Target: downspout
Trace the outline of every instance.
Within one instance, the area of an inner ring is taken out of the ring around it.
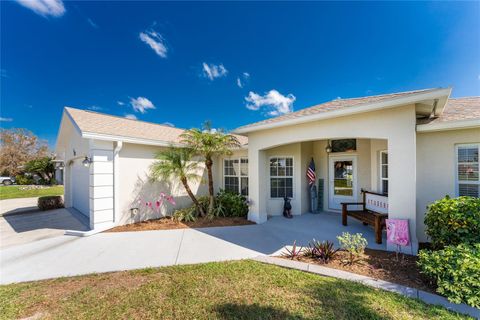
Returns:
[[[114,212],[113,221],[115,225],[117,224],[119,219],[120,219],[120,206],[119,202],[120,196],[119,197],[120,187],[120,177],[119,179],[120,172],[120,161],[119,153],[121,150],[123,146],[123,142],[121,141],[117,141],[116,144],[114,151],[114,164],[113,162],[114,170],[114,205]]]

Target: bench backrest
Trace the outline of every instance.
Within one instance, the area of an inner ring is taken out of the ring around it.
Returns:
[[[364,201],[365,209],[371,211],[384,214],[388,214],[388,196],[383,195],[366,191],[364,191]]]

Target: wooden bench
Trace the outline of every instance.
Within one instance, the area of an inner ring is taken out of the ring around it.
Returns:
[[[342,223],[345,227],[347,224],[347,217],[349,216],[362,221],[364,225],[369,225],[374,227],[375,233],[375,239],[376,243],[381,244],[382,242],[382,231],[386,226],[385,221],[388,216],[388,196],[373,192],[362,190],[363,194],[363,202],[353,203],[342,203]],[[349,206],[362,206],[362,210],[349,210]]]

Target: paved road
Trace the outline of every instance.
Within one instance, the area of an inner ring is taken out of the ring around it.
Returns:
[[[182,264],[186,264],[250,258],[261,255],[270,255],[280,252],[285,245],[291,245],[295,239],[299,245],[306,245],[312,238],[335,241],[337,235],[344,231],[363,232],[372,248],[384,249],[385,245],[376,245],[374,241],[373,230],[354,220],[350,221],[348,227],[342,227],[339,214],[323,213],[316,215],[308,214],[289,220],[279,217],[275,217],[260,225],[195,229],[171,230],[113,233],[106,232],[88,237],[61,236],[6,248],[0,251],[0,284],[93,273]]]

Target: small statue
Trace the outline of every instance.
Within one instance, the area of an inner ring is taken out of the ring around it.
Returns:
[[[290,219],[294,217],[292,216],[291,212],[292,206],[290,202],[291,200],[290,198],[286,197],[284,197],[283,215],[285,217]]]

